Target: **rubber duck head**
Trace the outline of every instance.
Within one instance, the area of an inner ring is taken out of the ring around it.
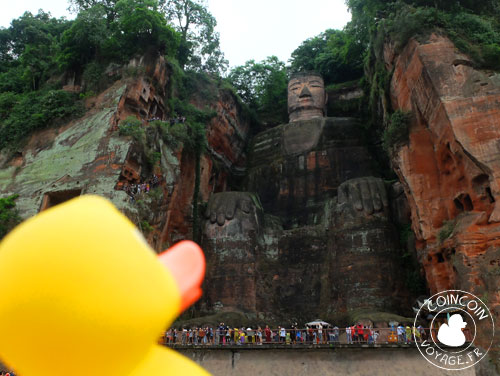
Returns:
[[[0,346],[0,358],[24,376],[65,375],[79,376],[88,374],[124,376],[178,374],[207,375],[203,369],[175,352],[157,345],[158,338],[182,310],[198,299],[201,294],[200,286],[204,275],[204,257],[197,244],[187,241],[179,243],[163,254],[157,256],[134,225],[108,201],[96,196],[82,196],[43,212],[19,225],[0,244]]]

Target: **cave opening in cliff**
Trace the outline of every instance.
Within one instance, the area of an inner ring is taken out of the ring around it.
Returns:
[[[455,198],[454,201],[453,201],[456,208],[459,212],[463,212],[464,211],[464,207],[463,205],[458,198]]]
[[[81,189],[73,189],[69,190],[65,190],[45,193],[40,210],[40,212],[62,203],[81,195]]]
[[[485,188],[485,191],[489,200],[490,203],[494,203],[495,201],[495,200],[490,187],[489,186]]]
[[[466,194],[464,195],[463,196],[463,200],[464,206],[466,211],[471,211],[473,210],[473,206],[472,201],[469,195],[470,194]]]
[[[480,195],[485,193],[485,196],[482,196],[488,199],[489,203],[494,203],[495,201],[494,197],[491,190],[489,183],[489,176],[486,174],[481,174],[477,176],[472,180],[474,191]]]
[[[459,212],[467,211],[471,211],[474,209],[473,206],[472,201],[469,195],[470,194],[461,194],[453,200],[454,204],[456,208]]]

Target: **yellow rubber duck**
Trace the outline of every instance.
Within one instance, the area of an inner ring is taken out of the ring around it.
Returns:
[[[157,344],[157,339],[179,314],[201,296],[200,286],[204,275],[205,263],[201,249],[193,242],[183,241],[157,257],[135,226],[107,200],[96,196],[82,196],[43,212],[19,225],[0,244],[0,359],[23,376],[62,376],[97,375],[116,376],[210,375],[198,365],[172,350]]]

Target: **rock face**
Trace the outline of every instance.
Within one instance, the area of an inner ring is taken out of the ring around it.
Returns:
[[[452,43],[444,37],[433,35],[424,45],[412,40],[400,55],[395,55],[387,47],[385,56],[387,67],[394,70],[391,86],[392,107],[413,112],[415,116],[411,125],[408,145],[400,148],[393,157],[393,164],[402,183],[411,208],[412,226],[416,236],[419,257],[424,267],[428,285],[432,293],[453,288],[469,291],[482,298],[489,307],[498,326],[500,310],[500,296],[497,289],[500,284],[500,193],[499,188],[500,164],[500,74],[475,69],[469,58],[458,52]],[[500,344],[497,336],[494,348]]]
[[[98,194],[108,198],[133,221],[139,226],[146,221],[153,228],[147,235],[151,245],[159,251],[178,240],[192,237],[192,209],[195,175],[195,159],[193,153],[183,149],[182,145],[168,145],[148,121],[154,118],[166,120],[164,100],[170,80],[171,70],[168,63],[162,57],[153,59],[145,57],[132,61],[122,71],[134,69],[142,73],[137,76],[119,80],[97,97],[89,99],[86,104],[88,109],[84,117],[59,128],[51,128],[34,134],[28,144],[0,169],[0,197],[16,193],[20,196],[16,202],[22,217],[27,218],[42,210],[82,194]],[[220,90],[212,83],[214,94],[210,101],[196,104],[202,108],[209,105],[217,113],[207,126],[208,152],[201,158],[200,194],[205,202],[212,192],[226,189],[229,175],[241,168],[245,160],[244,147],[249,129],[249,122],[242,114],[241,108],[235,97],[227,90]],[[147,137],[147,147],[153,152],[161,154],[160,161],[153,165],[149,162],[145,147],[131,138],[119,135],[118,123],[130,115],[143,121],[142,127]],[[126,192],[121,189],[125,184],[143,182],[154,175],[158,175],[160,182],[159,187],[151,194],[140,194],[133,203]]]
[[[398,266],[399,244],[391,217],[385,185],[381,178],[375,177],[374,162],[360,137],[360,124],[353,118],[320,118],[309,120],[299,120],[260,133],[252,140],[245,186],[248,192],[227,192],[213,195],[209,201],[204,229],[203,246],[207,256],[208,266],[205,288],[206,293],[203,310],[239,310],[264,318],[309,319],[313,317],[327,316],[358,309],[389,312],[398,312],[397,306],[408,296]]]

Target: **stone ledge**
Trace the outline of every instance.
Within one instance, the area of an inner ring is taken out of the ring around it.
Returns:
[[[177,345],[167,346],[167,347],[178,350],[212,350],[216,351],[221,350],[239,351],[256,350],[327,350],[350,349],[385,349],[389,348],[394,349],[417,349],[416,345],[412,344],[388,344],[377,344],[373,345],[365,344],[354,344],[350,345],[346,344],[330,345],[283,345],[277,344],[255,345],[227,345],[223,346],[215,345]],[[466,347],[460,347],[461,349]]]

